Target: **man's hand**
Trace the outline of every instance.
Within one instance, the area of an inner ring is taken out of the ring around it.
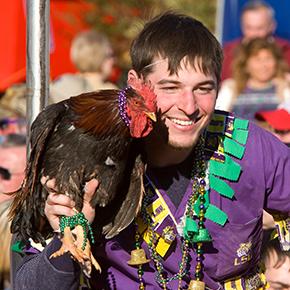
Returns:
[[[45,214],[50,224],[54,231],[59,231],[59,216],[72,216],[76,213],[74,209],[75,203],[70,197],[64,194],[58,193],[58,189],[56,187],[54,179],[49,180],[45,177],[42,177],[41,182],[48,189],[49,193],[45,206]],[[82,211],[90,223],[94,220],[95,214],[95,210],[90,205],[90,201],[99,183],[95,178],[85,184],[84,202]]]

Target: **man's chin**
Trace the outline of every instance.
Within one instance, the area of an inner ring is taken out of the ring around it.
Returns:
[[[179,151],[191,149],[195,146],[196,142],[196,140],[191,142],[180,142],[173,140],[169,140],[168,144],[171,148],[175,148],[174,149]]]

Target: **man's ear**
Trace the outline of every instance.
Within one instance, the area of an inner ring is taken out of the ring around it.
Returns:
[[[130,80],[134,79],[136,80],[140,80],[140,78],[135,70],[131,69],[130,69],[128,73],[127,83],[131,81]],[[141,78],[142,80],[142,77]]]

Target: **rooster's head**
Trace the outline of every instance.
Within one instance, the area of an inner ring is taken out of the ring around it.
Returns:
[[[119,96],[119,105],[120,111],[122,118],[129,128],[131,136],[135,138],[145,137],[152,131],[153,127],[152,121],[156,121],[156,111],[157,113],[156,96],[152,87],[147,84],[142,83],[137,80],[133,79],[128,81],[129,87],[122,91]],[[122,112],[122,106],[126,101],[126,107],[125,112]]]

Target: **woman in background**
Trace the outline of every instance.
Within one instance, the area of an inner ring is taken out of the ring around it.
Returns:
[[[110,42],[106,35],[103,34],[94,30],[87,30],[89,31],[84,31],[76,35],[72,42],[70,53],[70,57],[73,64],[74,64],[78,71],[77,73],[70,73],[64,74],[50,84],[50,103],[61,101],[74,95],[78,95],[82,93],[104,89],[115,89],[118,87],[107,80],[112,72],[115,61],[114,53]]]
[[[275,43],[265,39],[254,39],[246,43],[241,44],[237,51],[233,64],[233,78],[225,80],[221,86],[216,106],[217,110],[218,109],[234,112],[238,116],[248,119],[253,120],[256,112],[276,109],[279,104],[290,98],[290,87],[288,71],[289,69],[283,57],[279,47]]]

